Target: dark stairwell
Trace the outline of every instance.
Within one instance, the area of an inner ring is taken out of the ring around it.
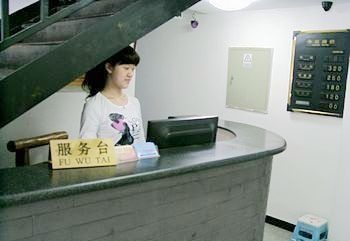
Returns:
[[[58,0],[52,1],[42,0],[10,15],[6,15],[6,7],[3,16],[9,20],[7,25],[2,20],[2,41],[0,45],[0,103],[1,109],[0,124],[1,128],[60,89],[70,82],[119,50],[143,36],[194,4],[200,0],[79,0]],[[46,7],[47,17],[42,15]],[[41,18],[47,20],[39,22]],[[46,26],[42,24],[46,22]]]

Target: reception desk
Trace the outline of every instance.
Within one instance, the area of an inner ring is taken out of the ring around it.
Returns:
[[[107,241],[112,240],[129,241],[139,241],[143,240],[156,241],[203,240],[262,241],[271,170],[272,157],[286,149],[286,142],[280,136],[260,128],[235,122],[223,121],[220,125],[234,132],[236,136],[228,132],[219,137],[215,144],[164,149],[160,151],[161,157],[153,160],[147,159],[136,162],[110,167],[58,170],[50,170],[47,163],[30,166],[5,169],[0,169],[0,240],[63,241]]]

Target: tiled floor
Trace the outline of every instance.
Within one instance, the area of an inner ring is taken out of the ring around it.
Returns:
[[[264,239],[264,241],[290,241],[290,240],[292,233],[288,231],[281,229],[275,226],[269,224],[265,224]]]

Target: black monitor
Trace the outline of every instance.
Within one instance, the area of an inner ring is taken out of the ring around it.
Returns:
[[[147,137],[147,141],[154,142],[160,149],[163,148],[183,146],[210,143],[215,142],[216,138],[218,121],[218,116],[196,116],[194,117],[175,118],[171,119],[159,120],[148,121]]]

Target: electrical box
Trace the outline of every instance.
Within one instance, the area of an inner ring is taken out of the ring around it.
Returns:
[[[228,61],[228,73],[227,86],[226,107],[267,113],[270,85],[273,49],[269,48],[256,48],[234,47],[229,48]]]

